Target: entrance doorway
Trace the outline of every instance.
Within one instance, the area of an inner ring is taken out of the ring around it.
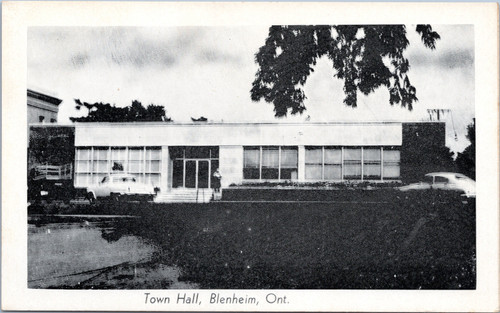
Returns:
[[[210,160],[184,160],[185,164],[185,171],[184,188],[207,188],[210,184]]]
[[[173,161],[173,165],[172,188],[213,188],[213,182],[212,175],[219,166],[219,148],[210,146],[206,147],[202,146],[203,147],[170,147],[170,154]]]

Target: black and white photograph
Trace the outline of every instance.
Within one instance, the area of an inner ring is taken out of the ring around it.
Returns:
[[[22,109],[26,123],[16,131],[27,140],[16,142],[26,164],[16,172],[25,185],[16,213],[25,246],[21,286],[29,292],[56,295],[86,291],[132,297],[141,310],[291,310],[313,308],[335,310],[339,308],[301,301],[301,292],[405,291],[420,294],[427,292],[462,292],[465,297],[482,289],[484,271],[478,263],[490,262],[478,254],[485,236],[477,237],[485,216],[478,213],[480,207],[498,208],[498,198],[481,199],[478,151],[476,126],[491,127],[477,113],[497,104],[478,102],[480,52],[477,44],[483,37],[481,26],[471,22],[430,22],[413,18],[391,22],[352,19],[350,23],[310,19],[299,23],[267,18],[250,24],[206,23],[128,24],[29,24],[25,29],[26,42],[24,95],[27,106]],[[115,308],[83,305],[81,309]]]

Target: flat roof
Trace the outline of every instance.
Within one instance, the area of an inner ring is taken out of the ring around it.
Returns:
[[[372,124],[376,125],[393,124],[401,124],[405,123],[410,124],[419,123],[417,124],[432,123],[432,124],[439,123],[446,123],[443,121],[342,121],[306,122],[230,122],[208,121],[206,122],[75,122],[74,126],[88,126],[101,125],[108,126],[131,125],[141,126],[139,125],[157,126],[188,126],[221,125],[297,125],[301,125],[305,126],[310,125],[368,125]]]
[[[76,122],[69,124],[49,123],[31,123],[30,126],[39,127],[64,127],[89,126],[89,127],[98,125],[109,126],[139,126],[143,125],[152,126],[194,126],[215,125],[213,126],[222,125],[297,125],[305,126],[310,125],[368,125],[372,124],[377,125],[390,124],[388,125],[401,124],[433,124],[446,123],[443,121],[349,121],[303,122],[224,122],[216,121],[198,122],[142,122]]]

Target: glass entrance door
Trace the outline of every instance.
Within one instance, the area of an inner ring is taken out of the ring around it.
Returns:
[[[209,161],[205,160],[198,160],[198,184],[197,188],[208,188],[209,186],[209,178],[210,174],[209,167]]]
[[[170,163],[172,168],[169,172],[169,181],[171,178],[171,188],[210,188],[213,183],[212,175],[219,166],[219,147],[213,146],[194,146],[190,147],[182,146],[176,146],[172,147],[169,147],[169,152],[172,163]]]
[[[208,188],[210,183],[210,164],[209,160],[185,160],[185,167],[184,188]]]
[[[185,188],[196,188],[197,178],[197,161],[195,160],[186,160],[185,163]]]

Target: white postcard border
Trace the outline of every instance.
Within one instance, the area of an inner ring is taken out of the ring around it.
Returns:
[[[160,311],[202,310],[215,311],[458,311],[499,311],[499,250],[498,75],[498,9],[496,3],[265,3],[214,3],[54,2],[3,2],[2,121],[2,309],[7,310],[97,310],[130,311],[137,310]],[[475,57],[476,81],[475,96],[477,131],[477,289],[471,291],[361,290],[199,290],[201,299],[208,299],[212,292],[254,296],[264,301],[258,306],[222,305],[212,306],[153,305],[145,303],[145,292],[176,298],[180,290],[157,290],[153,291],[131,290],[36,290],[27,288],[27,271],[26,152],[26,118],[27,28],[32,26],[172,26],[306,24],[355,24],[363,24],[473,24],[475,31]],[[265,304],[265,297],[270,293],[287,296],[290,304],[282,305]]]

